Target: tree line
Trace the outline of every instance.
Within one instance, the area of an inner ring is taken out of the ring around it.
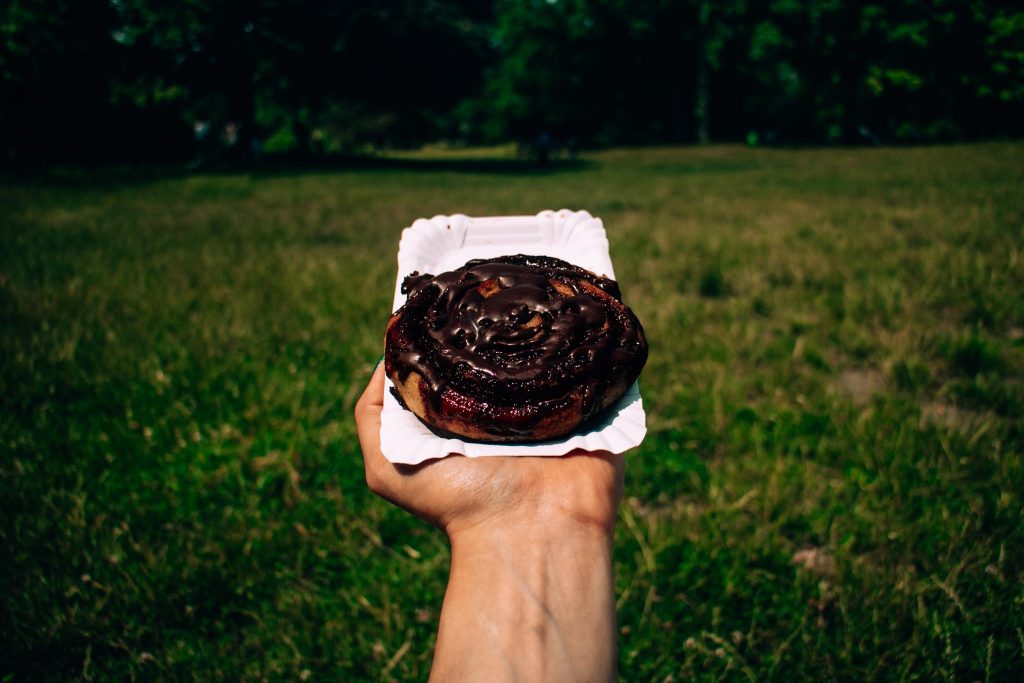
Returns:
[[[4,162],[16,164],[74,161],[172,161],[255,157],[261,154],[313,155],[415,145],[442,140],[458,144],[531,143],[539,139],[577,146],[724,141],[791,144],[920,142],[1019,136],[1024,132],[1024,7],[1017,1],[948,0],[873,2],[834,0],[378,0],[374,2],[302,0],[9,0],[0,11],[0,132]]]

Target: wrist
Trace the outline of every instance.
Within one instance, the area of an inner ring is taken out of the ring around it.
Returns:
[[[452,546],[451,575],[442,613],[433,680],[535,680],[594,681],[614,680],[616,653],[615,613],[610,528],[557,516],[534,515],[527,518],[479,524],[449,534]]]
[[[613,529],[604,525],[555,513],[535,513],[527,516],[517,516],[513,519],[508,515],[467,526],[446,529],[451,546],[453,563],[457,561],[473,561],[480,559],[490,562],[500,560],[510,564],[520,564],[535,561],[538,554],[550,554],[554,549],[570,547],[577,551],[586,550],[590,554],[610,555]]]

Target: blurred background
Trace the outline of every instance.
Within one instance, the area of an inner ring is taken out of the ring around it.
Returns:
[[[6,165],[28,166],[61,162],[254,162],[263,155],[306,157],[412,147],[439,140],[454,146],[516,142],[521,152],[539,155],[596,146],[723,141],[758,143],[913,143],[1016,136],[1024,132],[1024,12],[1017,1],[856,2],[843,0],[490,0],[382,0],[374,3],[314,0],[265,0],[210,2],[163,0],[10,0],[0,11],[0,152]]]

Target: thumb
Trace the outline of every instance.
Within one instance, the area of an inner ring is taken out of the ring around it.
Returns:
[[[354,412],[358,435],[361,441],[366,443],[367,439],[379,441],[380,418],[383,407],[384,389],[384,363],[379,362],[367,386],[355,405]]]

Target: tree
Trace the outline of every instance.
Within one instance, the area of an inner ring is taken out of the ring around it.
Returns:
[[[106,77],[112,67],[113,55],[109,45],[110,7],[101,0],[12,0],[0,8],[0,134],[7,162],[19,165],[45,164],[57,158],[79,159],[89,157],[106,133]]]

